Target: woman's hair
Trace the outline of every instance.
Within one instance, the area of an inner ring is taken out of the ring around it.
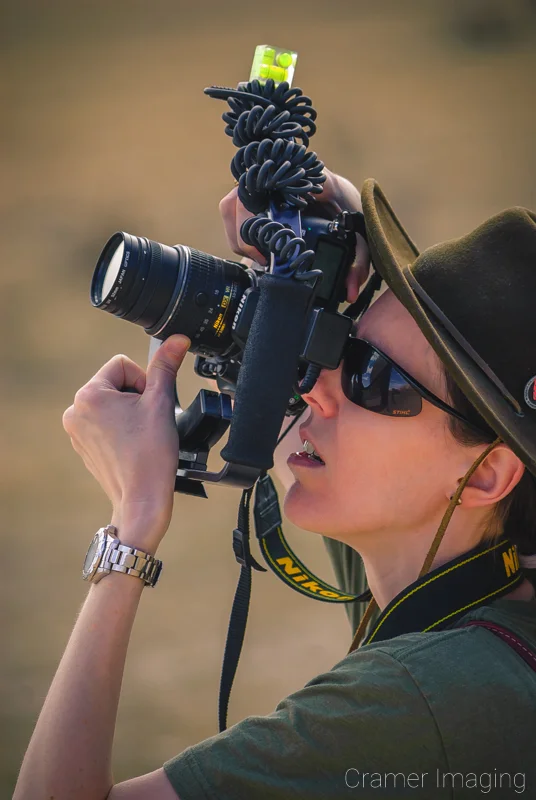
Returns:
[[[522,477],[512,491],[495,506],[490,523],[490,538],[503,533],[517,545],[521,553],[532,554],[536,552],[536,480],[527,468]],[[490,428],[467,398],[448,372],[444,369],[447,393],[451,404],[471,422],[483,430],[481,434],[451,415],[448,415],[449,429],[457,442],[465,446],[472,446],[492,443],[498,435]],[[487,430],[488,436],[483,435]]]

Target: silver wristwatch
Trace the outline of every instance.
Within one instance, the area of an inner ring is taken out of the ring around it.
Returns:
[[[162,562],[151,555],[138,549],[121,543],[116,536],[118,530],[112,525],[108,525],[97,532],[93,538],[86,555],[82,570],[83,579],[96,583],[111,572],[116,571],[135,576],[143,580],[146,586],[155,586],[161,573]]]

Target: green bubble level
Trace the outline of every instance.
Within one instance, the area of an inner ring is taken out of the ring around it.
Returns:
[[[268,79],[272,79],[277,84],[284,81],[291,85],[293,79],[298,53],[294,51],[269,45],[260,45],[256,47],[250,75],[250,80],[258,80],[264,84]]]

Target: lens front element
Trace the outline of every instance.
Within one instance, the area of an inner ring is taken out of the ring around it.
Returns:
[[[175,333],[186,334],[192,341],[191,351],[210,356],[223,354],[233,346],[232,325],[242,294],[251,284],[250,274],[243,266],[182,245],[170,247],[148,239],[118,231],[106,244],[96,266],[91,287],[92,305],[143,327],[148,334],[163,340]]]
[[[122,240],[112,255],[110,261],[103,278],[101,294],[103,300],[105,300],[111,291],[119,273],[124,253],[124,243]]]

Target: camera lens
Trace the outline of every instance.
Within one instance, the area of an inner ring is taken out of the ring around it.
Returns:
[[[143,327],[149,335],[164,339],[175,333],[186,334],[192,341],[191,350],[205,356],[222,355],[232,346],[231,326],[241,297],[251,283],[250,275],[242,265],[182,245],[170,246],[120,231],[112,236],[105,246],[97,263],[91,286],[92,305]]]
[[[106,271],[103,276],[101,291],[102,299],[105,300],[109,294],[118,275],[124,253],[124,242],[121,241],[112,253]]]

